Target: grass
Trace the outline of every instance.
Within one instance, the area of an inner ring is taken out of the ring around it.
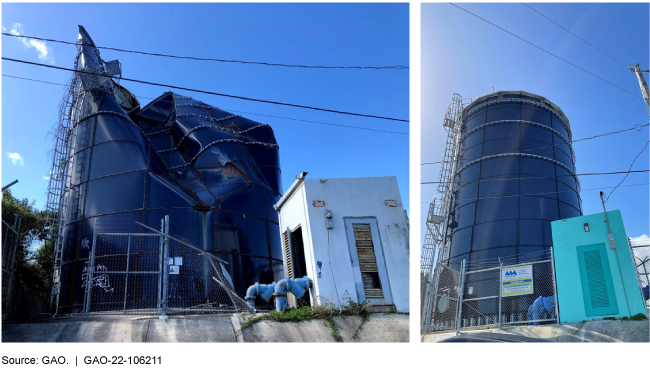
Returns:
[[[333,337],[336,342],[341,342],[342,340],[340,333],[332,318],[328,316],[325,320],[327,324],[330,328],[332,337]]]
[[[353,339],[356,339],[362,327],[368,319],[369,317],[369,313],[365,313],[361,315],[361,321],[359,325],[352,336]]]
[[[342,341],[341,335],[332,318],[338,316],[344,318],[347,316],[361,316],[361,322],[352,337],[356,339],[362,327],[369,317],[370,304],[366,302],[362,303],[356,303],[350,300],[347,306],[341,309],[330,308],[319,306],[303,306],[296,308],[292,308],[281,312],[273,311],[251,319],[242,325],[241,329],[236,332],[239,333],[244,329],[260,321],[267,320],[278,322],[294,322],[307,321],[317,319],[323,319],[325,325],[330,328],[332,336],[337,343]]]

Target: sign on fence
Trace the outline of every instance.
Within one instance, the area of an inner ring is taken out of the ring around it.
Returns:
[[[502,296],[505,297],[519,295],[533,294],[533,276],[532,265],[524,265],[526,266],[506,267],[503,268],[501,277],[502,283]]]

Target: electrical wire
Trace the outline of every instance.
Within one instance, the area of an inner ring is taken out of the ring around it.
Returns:
[[[279,102],[246,97],[226,94],[170,85],[122,77],[119,79],[123,80],[143,84],[164,87],[200,93],[244,100],[284,106],[286,106],[321,111],[340,114],[363,117],[404,122],[409,122],[409,120],[387,117],[364,114],[328,109],[310,106]],[[105,77],[107,77],[99,73],[95,73],[50,65],[5,57],[2,57],[3,60],[38,66],[55,69]]]
[[[578,69],[599,79],[628,93],[637,97],[642,98],[643,97],[632,92],[619,86],[600,77],[572,63],[544,49],[516,35],[477,15],[455,4],[450,2],[450,4],[466,12],[507,33],[515,37],[556,58]]]
[[[641,151],[640,151],[632,162],[628,171],[625,176],[617,186],[613,189],[612,190],[604,201],[605,202],[607,202],[611,196],[618,186],[623,183],[628,176],[631,171],[634,164],[637,158],[643,153],[650,143],[650,139]]]
[[[363,130],[373,131],[385,133],[405,135],[409,136],[409,133],[400,132],[384,130],[369,128],[330,123],[301,119],[285,117],[280,116],[263,114],[251,112],[237,110],[233,110],[225,108],[223,110],[235,112],[269,117],[283,119],[306,122],[310,123],[334,126],[346,128],[358,129]],[[36,82],[63,86],[68,87],[68,85],[66,84],[57,83],[40,80],[21,77],[6,74],[2,74],[2,76],[12,78]],[[155,98],[143,96],[136,95],[136,97],[146,99],[154,100]]]
[[[337,285],[332,268],[332,263],[330,257],[330,234],[329,230],[331,229],[326,229],[327,231],[327,239],[328,249],[327,247],[328,255],[328,262],[333,281],[334,286],[338,301],[339,305],[339,310],[342,311],[343,307],[340,298],[339,293],[337,289]]]
[[[627,65],[616,59],[610,55],[599,49],[590,43],[583,39],[578,36],[562,26],[549,18],[532,7],[525,3],[521,3],[540,15],[553,23],[567,32],[579,39],[593,48],[597,50],[615,61],[624,66],[627,67]]]
[[[228,63],[234,63],[284,67],[295,68],[320,69],[369,69],[380,70],[385,69],[400,70],[409,69],[409,67],[404,65],[386,66],[331,66],[309,65],[288,64],[251,61],[233,60],[209,58],[204,58],[189,56],[182,56],[147,52],[109,47],[99,46],[88,44],[51,39],[23,35],[19,35],[3,32],[2,35],[13,37],[34,39],[44,41],[64,44],[78,46],[90,46],[98,49],[102,49],[128,53],[132,53],[152,56],[201,61],[208,61]]]

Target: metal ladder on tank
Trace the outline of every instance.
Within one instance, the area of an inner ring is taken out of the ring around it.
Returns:
[[[69,214],[69,193],[72,181],[70,177],[75,160],[73,147],[75,147],[77,136],[77,129],[75,125],[78,120],[82,105],[79,100],[81,95],[79,77],[74,75],[68,94],[64,99],[61,122],[59,128],[56,146],[50,185],[54,190],[47,194],[52,195],[52,202],[48,197],[48,210],[54,210],[57,216],[50,221],[50,229],[56,228],[56,237],[54,249],[54,260],[50,306],[56,308],[55,316],[58,312],[61,284],[61,271],[63,263],[63,230],[67,223],[67,218]],[[76,182],[80,182],[80,177],[83,170],[76,170],[78,177]],[[81,191],[78,191],[77,208],[80,199]],[[78,64],[75,63],[75,71]]]
[[[425,285],[421,289],[425,290],[422,296],[425,300],[422,304],[422,323],[421,330],[423,334],[427,333],[432,317],[434,301],[431,296],[436,295],[437,286],[434,274],[435,265],[449,252],[443,241],[447,230],[449,212],[453,197],[453,184],[459,151],[460,130],[462,123],[462,97],[458,94],[453,94],[451,103],[446,112],[443,124],[447,133],[439,176],[437,191],[429,207],[426,223],[427,232],[425,236],[425,241],[423,245],[421,263],[421,280]]]

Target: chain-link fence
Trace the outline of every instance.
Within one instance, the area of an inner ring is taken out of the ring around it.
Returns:
[[[114,315],[133,314],[166,316],[170,314],[225,313],[246,311],[250,309],[242,298],[237,295],[232,286],[232,281],[222,266],[223,261],[210,253],[198,248],[179,236],[173,237],[168,234],[169,224],[163,220],[162,231],[158,231],[141,224],[137,224],[150,230],[150,233],[95,233],[92,248],[82,276],[84,292],[84,315]]]
[[[439,264],[434,271],[432,280],[432,284],[429,288],[430,292],[424,304],[425,312],[425,320],[429,321],[423,325],[423,333],[457,330],[457,323],[458,303],[459,303],[462,278],[462,271],[451,268],[447,265]]]
[[[650,310],[650,238],[635,238],[637,239],[628,238],[631,252],[635,266],[638,281],[646,308]]]
[[[503,328],[524,325],[537,325],[558,323],[558,310],[556,300],[556,286],[552,252],[552,248],[542,251],[522,254],[514,256],[469,262],[448,262],[438,265],[434,273],[432,288],[433,292],[424,303],[426,309],[422,332],[426,333],[454,330],[458,332],[478,329]]]
[[[557,315],[555,281],[551,250],[538,252],[489,261],[470,263],[467,268],[461,316],[461,329],[468,329],[486,327],[498,327],[510,325],[535,325],[551,323],[557,323]]]
[[[14,216],[13,227],[3,220],[2,221],[2,252],[1,256],[2,280],[2,296],[3,318],[5,311],[8,311],[8,307],[12,302],[13,297],[12,293],[13,279],[13,269],[14,261],[19,239],[19,231],[21,222],[21,218],[17,215]]]

